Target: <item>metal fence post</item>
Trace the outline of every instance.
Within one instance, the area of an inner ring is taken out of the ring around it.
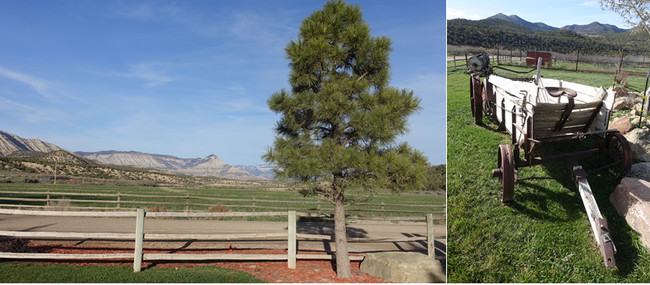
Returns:
[[[134,272],[140,272],[142,263],[143,256],[142,252],[143,248],[144,224],[145,213],[144,209],[137,209],[136,224],[135,240],[134,263]]]
[[[433,214],[428,212],[427,217],[427,240],[428,256],[431,257],[435,258],[435,241],[433,233]]]
[[[296,211],[288,211],[288,268],[293,269],[297,268],[296,267],[297,242],[296,239]]]

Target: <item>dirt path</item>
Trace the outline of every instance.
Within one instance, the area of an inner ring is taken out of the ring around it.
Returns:
[[[102,218],[80,217],[49,217],[0,215],[0,230],[15,231],[50,232],[123,233],[133,233],[135,226],[135,218]],[[207,234],[266,233],[286,233],[287,227],[286,222],[223,221],[215,220],[181,220],[148,218],[145,222],[145,233],[184,233]],[[354,223],[348,225],[348,237],[353,238],[367,238],[372,239],[387,238],[426,237],[426,225],[422,223],[388,224],[360,224]],[[229,241],[225,242],[181,241],[172,242],[166,241],[150,241],[145,243],[145,247],[160,248],[196,248],[219,247],[256,248],[279,248],[286,247],[286,241]],[[424,241],[396,242],[350,243],[350,254],[360,254],[381,251],[417,251],[426,252],[426,245]],[[307,234],[333,235],[333,223],[302,223],[298,222],[297,227],[297,232]],[[438,258],[443,259],[446,245],[446,226],[437,224],[434,228],[434,233]],[[309,250],[331,252],[335,246],[332,242],[320,241],[299,241],[299,250]],[[106,245],[106,241],[56,241],[62,244],[91,245]],[[132,246],[132,241],[110,243],[123,243],[125,247]]]

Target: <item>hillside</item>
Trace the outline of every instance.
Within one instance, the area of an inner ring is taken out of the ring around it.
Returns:
[[[646,53],[650,52],[647,35],[641,35],[630,30],[621,29],[613,25],[603,24],[596,22],[586,25],[568,25],[560,29],[541,23],[531,23],[515,15],[507,16],[503,14],[498,14],[482,20],[451,19],[447,21],[447,45],[472,46],[487,48],[500,48],[526,50],[539,50],[563,53],[567,54],[576,52],[596,54],[608,53],[613,54],[619,53],[623,49],[632,53]]]
[[[627,31],[626,29],[621,29],[614,25],[604,24],[597,22],[593,22],[586,25],[568,25],[561,28],[561,29],[573,31],[582,34],[601,34],[609,32],[619,33],[623,33]]]
[[[249,180],[264,180],[265,178],[253,175],[245,171],[225,163],[219,159],[216,155],[211,155],[205,158],[180,158],[168,155],[151,154],[131,151],[127,152],[113,151],[102,151],[100,152],[77,152],[77,154],[87,159],[93,160],[105,165],[128,166],[168,171],[172,173],[196,176],[208,176],[221,177],[230,179]]]
[[[0,131],[0,156],[27,156],[36,153],[46,153],[54,151],[60,150],[62,149],[51,143],[44,142],[38,139],[25,139],[15,135],[2,131]]]
[[[515,23],[523,26],[529,29],[534,32],[551,31],[559,29],[540,22],[534,23],[529,22],[521,18],[516,15],[512,15],[508,16],[502,13],[497,14],[487,18],[488,19],[499,19]]]

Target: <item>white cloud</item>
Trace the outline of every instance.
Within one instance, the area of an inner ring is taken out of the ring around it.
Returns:
[[[150,5],[142,4],[131,6],[126,7],[122,7],[118,9],[115,9],[115,13],[123,17],[136,20],[144,21],[148,21],[156,19],[154,8]]]
[[[597,7],[598,5],[596,1],[585,1],[581,3],[582,6],[591,7]]]
[[[462,19],[478,20],[482,18],[477,14],[475,12],[474,14],[470,14],[467,12],[463,10],[447,7],[446,10],[446,18],[449,19],[464,18]]]
[[[167,68],[164,68],[165,64],[155,63],[139,63],[135,64],[128,64],[127,68],[127,72],[122,73],[118,74],[123,77],[139,79],[143,80],[146,87],[152,88],[164,83],[172,81],[172,78],[164,74],[163,70]]]
[[[48,81],[25,74],[8,69],[0,66],[0,76],[2,76],[28,85],[38,93],[44,97],[51,99],[54,97],[48,92],[52,85],[53,84]]]

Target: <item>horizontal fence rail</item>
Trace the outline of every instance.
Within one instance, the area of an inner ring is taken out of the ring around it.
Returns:
[[[0,215],[52,216],[75,217],[122,217],[136,218],[136,226],[133,233],[28,232],[24,231],[0,231],[0,237],[43,239],[86,239],[109,240],[134,240],[134,253],[96,254],[31,253],[0,252],[0,259],[74,260],[133,260],[134,272],[140,272],[143,261],[163,261],[234,260],[275,260],[282,261],[286,260],[289,268],[296,268],[296,260],[333,260],[333,255],[311,254],[297,254],[297,240],[314,240],[333,241],[332,235],[298,234],[296,218],[307,214],[293,211],[281,212],[260,212],[256,213],[248,212],[207,213],[167,212],[147,212],[143,209],[118,212],[44,211],[5,209],[0,209]],[[170,233],[160,234],[144,233],[145,217],[218,217],[235,216],[242,217],[267,215],[280,216],[287,216],[287,233],[257,233],[235,234],[176,234]],[[207,240],[214,241],[251,240],[287,240],[287,254],[212,254],[142,253],[144,241],[185,240]],[[428,256],[435,257],[433,226],[434,216],[430,213],[423,218],[427,220],[427,237],[421,237],[370,239],[348,238],[349,242],[401,242],[426,241]],[[350,260],[362,260],[364,256],[350,255]]]
[[[86,193],[42,191],[0,191],[0,207],[6,208],[33,209],[45,209],[64,208],[68,210],[87,210],[118,211],[137,208],[146,205],[150,207],[174,207],[183,209],[187,212],[208,211],[218,203],[225,203],[219,205],[234,209],[254,212],[261,211],[294,211],[305,212],[311,215],[301,217],[333,217],[333,207],[323,201],[292,201],[206,197],[184,195],[161,195]],[[428,213],[435,213],[439,217],[444,216],[446,212],[446,204],[407,204],[381,203],[357,203],[347,206],[346,211],[363,213],[367,216],[377,216],[384,217],[389,221],[391,216],[404,214],[422,216]],[[364,219],[364,216],[349,216]]]

